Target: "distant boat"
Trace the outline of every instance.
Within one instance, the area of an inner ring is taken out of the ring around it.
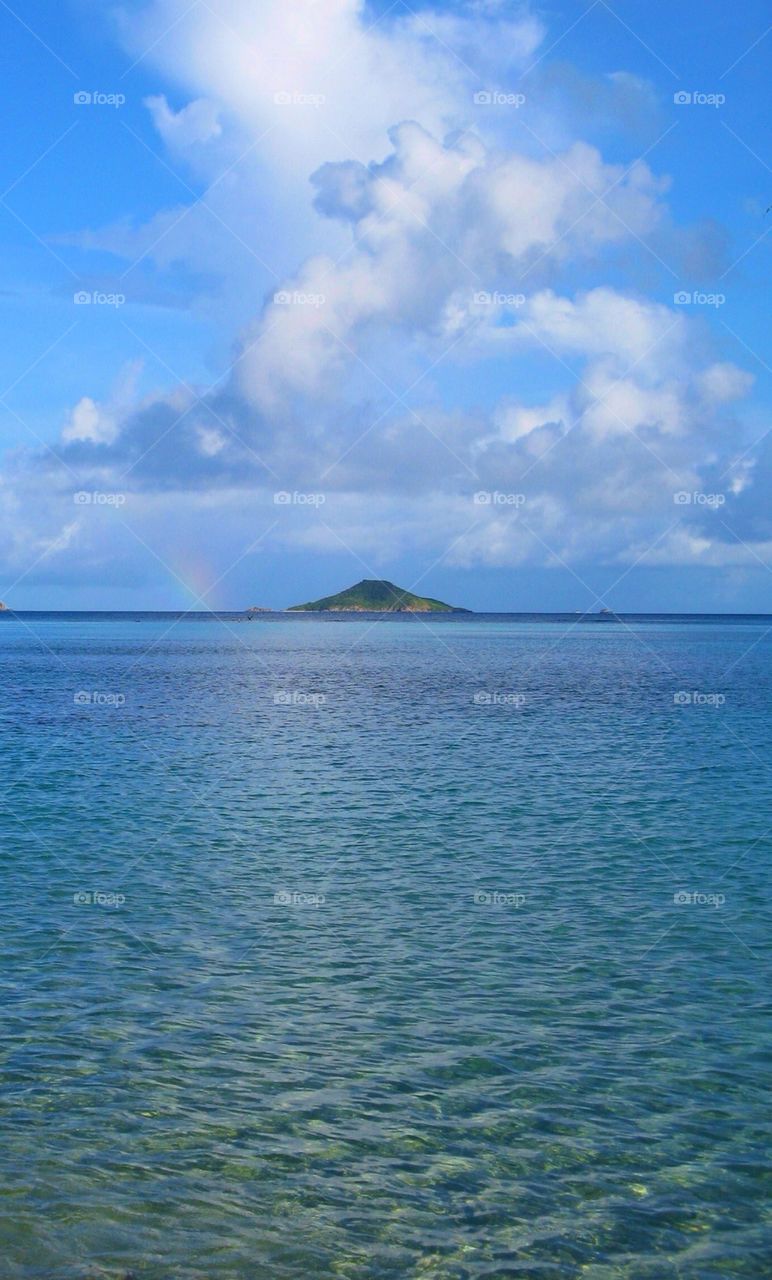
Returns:
[[[605,607],[595,612],[586,612],[581,615],[583,621],[592,622],[601,622],[605,623],[612,622],[619,622],[622,620],[611,610]]]

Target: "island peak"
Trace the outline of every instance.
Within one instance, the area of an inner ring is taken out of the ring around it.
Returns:
[[[289,612],[364,612],[415,613],[466,613],[470,611],[432,598],[421,597],[386,580],[364,579],[352,587],[334,595],[303,604],[290,607]]]

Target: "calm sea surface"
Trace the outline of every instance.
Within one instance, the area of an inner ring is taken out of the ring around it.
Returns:
[[[569,618],[264,618],[25,614],[0,618],[2,776],[0,1278],[53,1280],[134,1275],[140,1280],[485,1280],[502,1277],[683,1280],[771,1276],[772,1239],[763,1194],[769,1167],[770,848],[772,844],[772,618],[640,619],[600,624]]]

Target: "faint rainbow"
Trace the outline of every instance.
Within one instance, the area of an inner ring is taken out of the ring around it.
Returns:
[[[222,607],[220,596],[224,584],[216,582],[222,573],[208,560],[203,556],[184,553],[169,558],[169,567],[177,583],[185,590],[189,597],[188,607],[201,609]]]

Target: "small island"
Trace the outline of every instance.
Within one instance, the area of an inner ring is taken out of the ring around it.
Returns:
[[[357,584],[337,594],[307,603],[290,607],[287,612],[377,612],[400,613],[470,613],[467,609],[453,606],[435,599],[420,597],[386,580],[363,580]]]

